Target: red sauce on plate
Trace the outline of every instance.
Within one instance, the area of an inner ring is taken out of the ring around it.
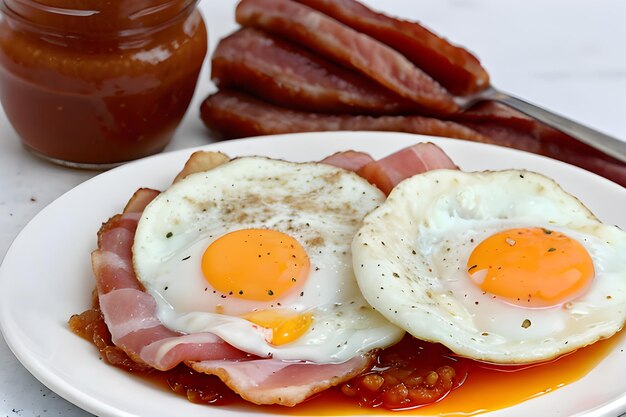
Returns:
[[[583,377],[611,352],[624,336],[623,332],[615,336],[546,363],[520,366],[499,366],[456,357],[446,348],[441,345],[426,342],[407,336],[399,343],[385,350],[370,371],[334,388],[327,390],[313,398],[292,408],[277,406],[257,406],[246,402],[236,395],[216,377],[198,373],[183,365],[164,372],[138,366],[110,341],[110,335],[99,310],[93,309],[70,318],[70,327],[74,332],[95,344],[106,361],[168,390],[184,396],[191,402],[216,406],[229,405],[252,412],[263,412],[281,415],[353,415],[382,414],[388,409],[388,414],[465,416],[505,408],[558,389]],[[416,387],[423,387],[421,392],[433,394],[430,400],[423,402],[424,397],[416,396],[398,405],[395,386],[400,382],[409,388],[411,379]],[[372,389],[362,383],[368,375],[381,375],[384,379],[393,376],[385,389]],[[445,382],[447,369],[441,374],[441,367],[453,369],[453,374],[449,384]],[[432,383],[435,378],[432,372],[438,373],[437,380]],[[415,383],[420,374],[423,380]]]
[[[115,164],[159,152],[166,146],[188,107],[207,49],[206,30],[201,16],[196,9],[196,0],[90,0],[0,0],[0,99],[9,120],[28,149],[56,162],[85,167]]]

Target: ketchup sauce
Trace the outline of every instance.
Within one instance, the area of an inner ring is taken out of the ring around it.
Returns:
[[[505,408],[552,391],[580,379],[590,371],[607,355],[623,337],[622,333],[546,363],[517,366],[488,364],[457,357],[443,345],[426,342],[407,336],[399,343],[382,351],[371,369],[294,407],[270,406],[256,406],[241,399],[216,377],[199,373],[182,364],[165,373],[131,361],[122,350],[112,344],[110,334],[98,309],[92,309],[70,318],[69,327],[77,334],[95,344],[106,361],[164,388],[164,395],[170,390],[185,397],[191,402],[216,406],[227,405],[251,412],[263,412],[281,415],[379,415],[387,412],[391,415],[471,415]]]

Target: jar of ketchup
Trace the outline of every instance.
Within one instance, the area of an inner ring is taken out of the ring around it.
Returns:
[[[0,101],[9,120],[27,148],[37,154],[60,164],[85,168],[107,167],[159,152],[167,145],[189,105],[207,49],[207,37],[204,22],[196,7],[196,0],[0,0]]]

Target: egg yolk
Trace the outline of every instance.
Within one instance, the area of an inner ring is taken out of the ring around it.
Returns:
[[[208,246],[202,257],[202,271],[205,278],[213,288],[224,294],[250,300],[263,301],[276,300],[303,284],[309,274],[310,262],[305,250],[295,239],[279,231],[260,229],[242,229],[223,235]]]
[[[467,263],[468,271],[472,278],[485,292],[506,298],[510,302],[517,305],[529,307],[547,307],[559,305],[576,297],[589,286],[594,276],[594,269],[591,257],[583,246],[577,241],[559,232],[540,228],[517,228],[504,231],[490,236],[475,247]]]
[[[299,314],[277,309],[278,310],[264,310],[249,313],[241,317],[272,331],[272,338],[268,342],[274,345],[282,345],[294,341],[304,334],[310,326],[313,320],[312,314],[309,313]]]

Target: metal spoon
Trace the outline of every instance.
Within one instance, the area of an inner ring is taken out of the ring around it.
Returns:
[[[498,102],[513,108],[566,134],[625,163],[626,163],[626,142],[603,133],[578,123],[572,120],[530,103],[522,99],[496,89],[492,85],[490,87],[474,95],[463,97],[456,97],[455,100],[460,107],[467,109],[473,105],[481,101],[490,100]]]

